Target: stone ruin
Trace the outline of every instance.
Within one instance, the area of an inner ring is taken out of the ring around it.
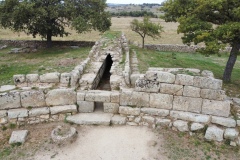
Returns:
[[[197,131],[204,131],[206,140],[212,140],[221,142],[225,139],[230,141],[233,146],[240,145],[240,139],[238,127],[240,126],[239,115],[232,115],[230,110],[234,107],[240,110],[240,99],[235,99],[233,101],[227,97],[222,89],[222,80],[216,79],[211,71],[201,71],[197,69],[185,68],[149,68],[145,74],[140,74],[138,70],[138,61],[135,51],[130,51],[124,33],[122,36],[114,39],[103,38],[96,42],[89,54],[88,58],[68,73],[48,73],[41,75],[36,74],[18,75],[14,75],[13,80],[16,86],[1,86],[0,91],[0,125],[6,125],[12,123],[19,125],[66,120],[73,123],[82,124],[123,125],[146,126],[154,128],[159,127],[168,127],[181,132],[188,132],[191,134]],[[109,67],[111,75],[109,81],[109,86],[108,90],[99,90],[98,87],[105,71]],[[102,112],[95,111],[99,103],[103,106]],[[111,58],[111,66],[108,65]]]

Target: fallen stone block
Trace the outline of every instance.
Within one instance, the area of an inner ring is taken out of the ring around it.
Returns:
[[[234,140],[238,138],[239,133],[240,132],[233,128],[227,128],[224,133],[224,138],[227,139]]]
[[[223,138],[224,130],[219,128],[215,126],[211,126],[207,128],[205,135],[206,140],[212,141],[211,140],[222,142],[220,141],[223,141]]]
[[[178,120],[174,122],[173,125],[175,127],[181,132],[185,132],[189,131],[188,124],[189,123],[181,120]]]
[[[183,97],[181,96],[174,96],[173,105],[173,109],[176,110],[183,111],[187,111],[196,113],[200,113],[201,111],[202,103],[202,99],[200,98]]]
[[[151,93],[150,96],[150,107],[154,108],[163,109],[172,109],[173,96],[172,95],[164,94],[159,94]]]
[[[236,127],[236,121],[234,119],[230,118],[226,118],[220,117],[212,116],[212,121],[210,122],[217,124],[227,127]]]
[[[201,97],[205,99],[216,100],[222,101],[226,99],[225,91],[221,90],[204,89],[203,89],[201,91]]]
[[[77,106],[75,105],[67,105],[63,106],[58,106],[50,107],[50,112],[52,115],[62,113],[67,113],[72,112],[76,113],[77,111]]]
[[[24,108],[31,107],[42,107],[46,106],[45,97],[44,93],[42,92],[44,91],[38,91],[33,90],[29,91],[21,92],[20,94],[22,107],[26,107]]]
[[[77,100],[77,95],[75,91],[71,89],[53,89],[55,90],[50,90],[46,95],[46,102],[47,106],[54,106],[65,105],[69,105],[76,104]]]
[[[200,130],[204,128],[204,125],[199,123],[192,123],[191,126],[190,130],[192,131],[196,131]]]
[[[183,120],[190,121],[198,123],[209,123],[210,121],[210,116],[206,115],[197,114],[193,113],[178,111],[170,111],[170,116],[174,118]]]
[[[22,144],[25,143],[27,135],[28,135],[28,130],[21,130],[17,131],[13,131],[9,140],[9,144],[20,143]]]
[[[165,117],[169,115],[170,111],[168,110],[162,109],[148,108],[141,108],[141,111],[142,113],[150,115],[155,116]]]
[[[195,78],[194,76],[194,83],[193,85],[200,88],[204,89],[208,89],[221,90],[222,86],[222,80],[211,78],[204,77],[200,77],[196,76]]]
[[[0,107],[1,111],[3,109],[20,108],[21,106],[20,100],[20,96],[19,92],[12,92],[8,93],[0,93]]]
[[[79,112],[82,113],[89,113],[93,112],[95,107],[94,106],[94,102],[82,101],[77,101],[77,103],[79,107]]]
[[[136,115],[136,116],[140,115],[140,108],[133,108],[125,106],[120,106],[119,108],[119,112],[120,114],[129,115]]]
[[[200,97],[200,93],[201,89],[196,87],[190,86],[186,86],[184,87],[183,96],[192,97],[199,98]]]
[[[43,115],[49,114],[50,112],[50,111],[48,107],[43,107],[45,108],[34,108],[30,110],[29,111],[29,117],[33,117]]]
[[[204,99],[203,102],[202,109],[202,113],[205,114],[213,115],[217,116],[228,117],[230,113],[230,102],[228,101],[220,101],[210,100]]]
[[[183,87],[182,85],[178,85],[172,84],[161,83],[160,86],[160,91],[161,93],[174,95],[181,96],[183,93]]]
[[[194,77],[189,75],[181,74],[177,74],[176,77],[175,84],[182,85],[192,86],[193,85],[193,81]]]
[[[119,111],[119,104],[117,103],[103,103],[104,112],[106,113],[110,113],[117,114]]]
[[[17,118],[21,118],[28,117],[28,110],[26,109],[10,109],[12,110],[8,110],[7,114],[8,112],[8,118],[13,119]]]
[[[40,76],[40,82],[43,83],[59,83],[60,81],[60,73],[56,72],[52,72],[54,73],[48,73],[41,75]]]
[[[126,123],[127,118],[119,115],[114,115],[111,119],[111,124],[116,125],[125,125]]]

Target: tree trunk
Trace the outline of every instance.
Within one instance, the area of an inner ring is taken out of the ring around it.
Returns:
[[[47,48],[51,48],[52,46],[52,31],[50,30],[48,30],[47,35]]]
[[[146,37],[142,36],[142,47],[144,50],[145,46],[145,38]]]
[[[239,52],[240,46],[240,44],[236,43],[235,42],[232,46],[232,47],[229,58],[227,62],[223,76],[223,81],[226,82],[230,82],[231,80],[231,76],[234,65],[237,59],[237,56]]]

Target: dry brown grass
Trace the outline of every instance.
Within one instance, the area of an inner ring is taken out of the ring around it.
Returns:
[[[181,35],[177,34],[177,28],[178,24],[176,23],[167,23],[165,22],[161,19],[153,18],[152,21],[158,23],[160,23],[164,28],[165,33],[162,33],[162,37],[156,40],[151,39],[153,38],[147,37],[146,40],[146,44],[182,44],[181,37]],[[129,41],[135,41],[141,44],[141,37],[136,33],[130,30],[130,22],[135,18],[129,17],[120,17],[122,18],[113,17],[112,19],[112,23],[111,30],[123,31],[126,35]],[[79,34],[75,32],[75,31],[68,28],[66,30],[72,34],[66,37],[53,37],[53,40],[66,40],[87,41],[94,41],[99,40],[101,36],[100,32],[94,31],[84,34]],[[18,33],[14,32],[8,29],[0,29],[0,39],[21,40],[41,40],[41,37],[37,36],[38,37],[34,38],[30,35],[28,35],[22,32]],[[141,18],[137,18],[138,20],[143,19]]]

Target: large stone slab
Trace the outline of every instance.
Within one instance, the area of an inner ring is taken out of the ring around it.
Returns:
[[[230,113],[230,101],[217,101],[204,99],[203,102],[202,109],[202,113],[205,114],[213,115],[217,116],[228,117]]]
[[[8,93],[0,93],[0,109],[8,109],[15,108],[19,108],[21,107],[20,98],[20,94],[17,92],[12,92]]]
[[[39,79],[40,77],[40,82],[43,83],[59,83],[60,81],[60,73],[56,72],[52,72],[54,73],[48,73],[41,75],[40,75]]]
[[[124,106],[120,106],[119,109],[119,113],[125,115],[132,115],[136,116],[140,115],[140,108],[135,108]]]
[[[93,91],[88,91],[86,94],[85,99],[86,101],[99,102],[110,102],[111,96],[110,98],[111,92],[107,91],[97,90],[91,90]]]
[[[26,77],[26,82],[29,83],[35,83],[39,81],[39,75],[37,74],[27,74]]]
[[[76,114],[77,110],[77,106],[75,105],[67,105],[63,106],[58,106],[50,107],[50,112],[52,115],[62,113],[66,113],[75,112]]]
[[[222,86],[222,80],[216,79],[209,77],[211,78],[204,77],[200,77],[196,76],[195,78],[194,76],[194,86],[204,89],[208,89],[221,90]]]
[[[50,112],[49,108],[48,107],[44,107],[42,108],[34,108],[30,110],[29,111],[29,117],[33,117],[43,115],[49,114]]]
[[[230,118],[226,118],[220,117],[212,116],[212,121],[210,122],[217,124],[227,127],[236,127],[236,121],[234,119]]]
[[[171,73],[167,72],[157,71],[147,71],[145,77],[147,80],[160,82],[165,83],[174,83],[175,79],[175,75]]]
[[[154,108],[163,109],[172,109],[173,96],[171,95],[166,94],[162,94],[158,93],[160,94],[151,93],[150,96],[150,107]]]
[[[162,109],[148,108],[141,108],[141,113],[148,114],[149,115],[156,116],[165,117],[169,115],[169,110]]]
[[[200,123],[209,123],[210,121],[210,116],[206,115],[197,114],[193,113],[178,111],[170,111],[170,117],[172,117],[178,119],[189,121]]]
[[[162,83],[160,85],[160,91],[161,93],[174,95],[181,96],[183,93],[183,85],[170,84]]]
[[[2,85],[4,86],[0,86],[0,92],[4,92],[9,91],[17,88],[16,87],[15,85]]]
[[[104,112],[106,113],[110,113],[117,114],[119,111],[119,104],[117,103],[103,103]]]
[[[178,74],[177,73],[176,78],[175,84],[182,85],[192,86],[193,85],[193,81],[194,77],[189,75],[182,74]]]
[[[201,89],[196,87],[190,86],[186,86],[184,87],[183,96],[192,97],[200,98],[198,97],[200,97],[200,93]]]
[[[223,138],[224,130],[219,128],[215,126],[211,126],[209,127],[208,127],[205,134],[205,138],[210,141],[212,140],[221,142],[222,140],[223,142]]]
[[[76,104],[77,100],[77,96],[75,91],[71,89],[56,89],[49,91],[46,95],[46,102],[47,106],[52,106],[67,105]]]
[[[26,107],[42,107],[46,106],[45,97],[44,93],[42,92],[44,91],[30,90],[32,91],[28,91],[22,92],[20,93],[21,99],[21,101],[22,107],[28,108]]]
[[[221,101],[226,99],[225,91],[221,90],[204,89],[203,89],[201,91],[201,97],[205,99],[216,100],[217,100]]]
[[[0,110],[0,118],[6,117],[7,115],[7,110]]]
[[[159,82],[155,81],[152,81],[144,79],[140,77],[136,82],[135,85],[135,90],[140,92],[144,92],[157,93],[159,92],[160,86]]]
[[[119,103],[120,101],[120,93],[117,91],[112,91],[111,94],[111,102],[114,103]]]
[[[94,106],[94,102],[82,101],[77,101],[77,103],[79,107],[79,112],[82,113],[89,113],[93,112],[95,107]]]
[[[141,92],[137,92],[129,90],[124,90],[120,95],[120,105],[127,105],[135,107],[148,107],[149,105],[149,93]]]
[[[200,113],[201,111],[202,103],[202,99],[200,98],[183,97],[181,96],[174,96],[173,105],[173,109],[176,110],[183,111],[187,111],[196,113]]]
[[[28,130],[21,130],[17,131],[13,131],[9,140],[9,144],[20,143],[22,144],[25,143],[27,135],[28,135]]]
[[[112,119],[113,114],[105,113],[83,113],[75,115],[71,116],[69,116],[65,119],[69,122],[76,123],[74,124],[87,125],[110,125],[111,117]]]
[[[119,115],[114,115],[111,119],[111,124],[116,125],[125,125],[127,120],[127,118]]]
[[[13,119],[17,118],[21,118],[28,117],[28,110],[26,109],[10,109],[12,110],[8,110],[7,114],[8,112],[8,118]]]

